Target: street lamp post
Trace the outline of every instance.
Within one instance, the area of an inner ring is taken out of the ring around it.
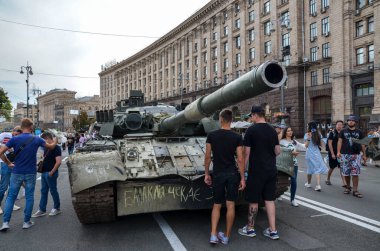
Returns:
[[[37,121],[36,125],[38,129],[39,127],[39,97],[42,93],[40,89],[38,88],[33,88],[32,91],[34,96],[37,95]]]
[[[27,61],[27,66],[21,66],[20,74],[21,74],[25,73],[23,71],[24,68],[26,71],[27,77],[26,81],[27,85],[27,118],[29,118],[29,75],[33,75],[32,68],[33,67],[29,65]]]

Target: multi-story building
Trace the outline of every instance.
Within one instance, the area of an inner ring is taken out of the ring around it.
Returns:
[[[38,97],[39,105],[40,110],[39,115],[40,126],[43,128],[53,128],[58,129],[62,131],[72,130],[73,128],[72,123],[74,118],[78,116],[81,111],[86,111],[89,118],[95,118],[95,111],[99,109],[100,103],[100,99],[99,95],[90,96],[75,98],[76,92],[65,89],[53,89],[45,94]]]
[[[143,90],[147,103],[156,101],[177,104],[182,101],[190,102],[228,83],[266,60],[279,60],[287,67],[288,79],[286,86],[280,90],[275,90],[236,105],[235,109],[243,113],[248,112],[252,104],[265,106],[269,115],[280,110],[290,114],[288,122],[299,136],[303,133],[307,121],[316,120],[324,130],[335,120],[344,119],[350,114],[355,113],[361,116],[360,127],[367,128],[369,123],[380,123],[380,34],[380,14],[380,0],[344,0],[340,1],[316,0],[213,0],[161,38],[133,56],[103,70],[99,73],[100,85],[101,109],[113,109],[117,101],[127,98],[131,90]]]
[[[15,109],[14,108],[14,113],[13,120],[15,124],[16,124],[20,123],[23,118],[27,118],[27,106],[26,104],[22,102],[18,102]],[[33,105],[29,104],[29,118],[35,123],[37,122],[38,114],[38,112],[37,105]]]

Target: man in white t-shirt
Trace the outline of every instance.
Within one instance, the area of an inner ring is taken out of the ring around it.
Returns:
[[[4,195],[8,188],[9,187],[11,172],[12,169],[7,166],[0,158],[1,169],[0,190],[0,206],[4,197]],[[21,127],[17,126],[13,129],[12,133],[8,132],[4,132],[0,134],[0,146],[4,144],[4,145],[14,136],[16,136],[22,133]],[[14,204],[13,210],[18,210],[21,208],[15,205]],[[0,214],[4,213],[3,212],[1,208],[1,206],[0,208]]]

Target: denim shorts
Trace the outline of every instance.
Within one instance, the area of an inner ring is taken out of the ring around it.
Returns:
[[[214,203],[217,204],[222,204],[227,201],[236,201],[236,200],[238,196],[238,190],[240,181],[240,177],[239,173],[235,172],[237,173],[221,173],[213,174],[213,193]]]

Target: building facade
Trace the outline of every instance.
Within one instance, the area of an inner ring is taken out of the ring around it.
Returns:
[[[15,124],[19,124],[23,118],[27,118],[27,106],[26,104],[22,102],[18,102],[15,109],[14,110],[13,121]],[[37,105],[33,105],[29,104],[29,119],[31,119],[35,125],[37,123],[38,113]]]
[[[288,81],[284,88],[272,91],[236,105],[234,109],[247,114],[252,104],[265,106],[269,117],[278,110],[289,114],[288,122],[299,136],[304,133],[306,121],[316,120],[324,132],[336,119],[344,119],[350,114],[355,113],[361,116],[360,126],[365,128],[380,122],[380,0],[345,0],[339,1],[317,0],[213,0],[154,43],[132,56],[112,66],[105,68],[99,73],[101,109],[113,109],[119,100],[128,98],[130,90],[143,90],[146,103],[163,102],[171,104],[188,103],[203,95],[207,94],[226,84],[267,60],[281,61],[288,71]]]

